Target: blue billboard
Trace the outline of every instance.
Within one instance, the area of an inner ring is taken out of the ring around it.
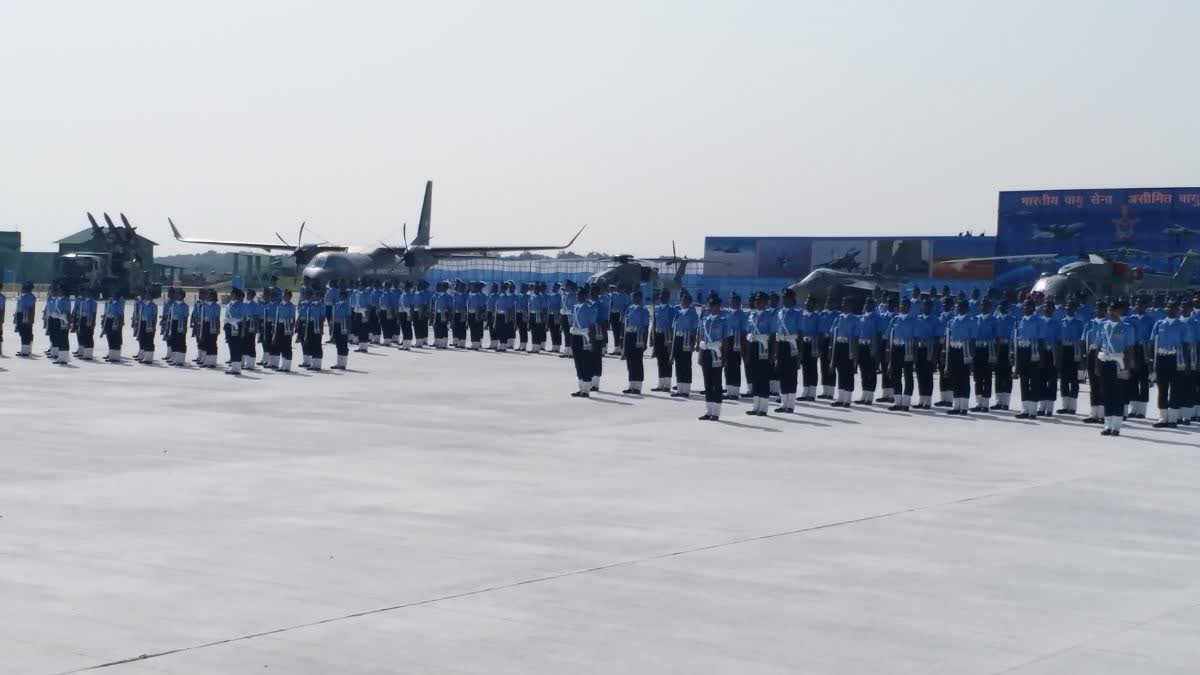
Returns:
[[[1172,273],[1179,267],[1181,255],[1191,249],[1200,250],[1200,188],[1128,188],[1001,192],[999,196],[996,256],[1054,253],[1061,257],[1038,265],[1005,262],[997,265],[997,285],[1019,284],[1086,254],[1093,253],[1121,259],[1150,271]]]
[[[860,274],[877,274],[908,279],[907,285],[948,285],[954,290],[991,287],[995,272],[994,265],[991,261],[967,264],[945,264],[945,261],[967,258],[986,258],[995,256],[996,242],[995,237],[973,236],[927,237],[706,237],[705,244],[704,286],[725,295],[732,290],[744,295],[755,290],[778,290],[797,282],[814,269],[829,268]]]

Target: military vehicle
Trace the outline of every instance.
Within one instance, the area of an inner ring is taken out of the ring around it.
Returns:
[[[118,228],[107,213],[102,214],[107,226],[102,228],[91,213],[86,213],[95,237],[104,241],[104,246],[109,250],[85,251],[74,251],[56,256],[54,281],[73,295],[94,289],[106,297],[118,293],[125,297],[131,297],[149,287],[155,298],[161,291],[161,286],[151,281],[150,262],[145,260],[135,241],[136,229],[123,213],[118,214],[123,226]]]

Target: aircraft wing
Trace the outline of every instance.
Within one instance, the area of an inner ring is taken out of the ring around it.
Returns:
[[[171,219],[167,219],[176,240],[184,243],[232,247],[260,249],[267,251],[285,251],[290,252],[294,251],[294,247],[277,242],[255,242],[199,239],[184,237]],[[333,250],[346,250],[343,246]]]
[[[570,241],[565,244],[559,245],[525,246],[461,246],[449,247],[429,246],[425,248],[427,253],[437,256],[466,255],[508,252],[516,252],[546,250],[557,250],[566,249],[571,247],[587,226],[583,226]]]
[[[866,291],[873,291],[878,287],[883,289],[883,284],[872,281],[864,280],[854,280],[856,281],[851,281],[841,284],[842,286]]]

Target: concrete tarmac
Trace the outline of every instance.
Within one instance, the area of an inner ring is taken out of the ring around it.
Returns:
[[[1115,440],[1073,417],[1023,423],[1007,413],[956,418],[934,413],[802,405],[796,415],[751,418],[744,404],[726,405],[722,423],[699,422],[703,400],[624,396],[623,362],[608,358],[602,395],[572,400],[573,368],[553,355],[374,350],[351,356],[349,373],[255,372],[239,378],[197,369],[1,359],[0,373],[0,673],[241,674],[541,673],[1088,674],[1200,673],[1200,430],[1155,430],[1135,421]],[[15,335],[5,326],[5,354],[15,352]]]

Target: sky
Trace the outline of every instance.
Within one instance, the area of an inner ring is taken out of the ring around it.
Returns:
[[[433,244],[555,244],[588,225],[575,249],[661,255],[676,241],[681,253],[701,255],[705,235],[842,235],[955,234],[966,228],[994,233],[998,190],[1200,185],[1200,49],[1196,49],[1200,2],[1153,1],[739,1],[317,2],[303,0],[39,2],[0,0],[0,230],[20,229],[26,250],[50,250],[54,240],[86,227],[86,211],[125,212],[164,254],[200,250],[171,240],[168,216],[188,235],[253,239],[292,238],[302,220],[314,237],[347,244],[401,243],[404,222],[414,230],[425,180],[434,180]]]

